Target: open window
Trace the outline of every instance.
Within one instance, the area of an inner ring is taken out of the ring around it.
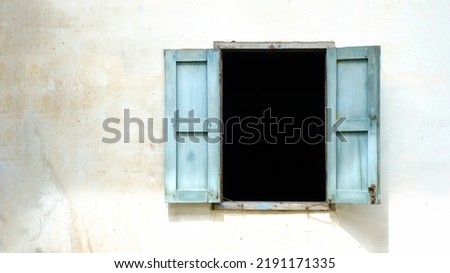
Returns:
[[[378,160],[379,156],[379,47],[362,47],[334,48],[334,44],[329,42],[309,43],[229,43],[221,42],[215,44],[216,49],[198,50],[165,50],[166,74],[166,116],[172,121],[168,127],[169,138],[166,147],[166,203],[218,203],[218,208],[245,209],[327,209],[330,203],[379,204]]]

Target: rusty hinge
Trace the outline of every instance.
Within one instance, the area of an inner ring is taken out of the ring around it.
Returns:
[[[369,189],[370,200],[370,204],[376,204],[376,186],[377,185],[373,184],[369,186],[368,191]]]

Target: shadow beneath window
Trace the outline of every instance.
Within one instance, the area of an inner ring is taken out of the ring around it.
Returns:
[[[388,210],[388,205],[386,201],[386,204],[378,205],[337,205],[335,210],[327,212],[315,211],[247,211],[223,210],[213,210],[212,204],[168,204],[168,214],[170,222],[211,222],[224,222],[224,216],[237,215],[259,215],[264,217],[265,215],[282,214],[288,215],[293,214],[298,215],[302,215],[306,214],[312,216],[319,214],[329,214],[332,222],[340,227],[352,237],[366,250],[373,253],[387,253],[389,250]],[[329,224],[328,222],[323,224]]]
[[[330,211],[330,217],[334,223],[338,225],[357,241],[367,250],[374,253],[387,253],[389,250],[389,236],[388,213],[388,205],[386,201],[386,204],[378,205],[337,205],[335,211]]]
[[[219,213],[212,209],[212,204],[168,204],[168,214],[170,222],[193,221],[208,221],[223,222],[224,217],[223,213]]]
[[[170,222],[224,222],[224,217],[234,215],[259,215],[263,217],[266,215],[283,214],[288,215],[307,215],[312,217],[318,214],[328,214],[333,224],[337,225],[357,241],[366,250],[373,253],[386,253],[389,251],[388,204],[386,200],[382,205],[337,205],[334,211],[330,210],[329,212],[319,211],[248,211],[226,210],[213,210],[212,204],[168,204],[168,216]],[[330,224],[328,221],[323,224]]]

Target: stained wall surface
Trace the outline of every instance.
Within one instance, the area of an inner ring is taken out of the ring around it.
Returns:
[[[450,154],[446,145],[450,130],[450,53],[450,3],[446,1],[356,1],[344,0],[332,1],[256,0],[236,1],[112,0],[48,1],[2,0],[0,7],[0,252],[106,252],[193,253],[280,252],[301,253],[307,251],[372,252],[395,252],[450,251],[448,212],[450,192]],[[164,201],[164,145],[150,142],[138,143],[136,126],[131,132],[131,143],[106,144],[101,141],[108,134],[102,130],[102,122],[109,117],[123,118],[124,109],[130,109],[131,116],[155,120],[155,136],[161,136],[161,119],[164,115],[164,65],[163,50],[169,48],[211,48],[215,41],[334,41],[337,46],[380,45],[382,50],[381,85],[381,162],[382,206],[337,206],[336,211],[321,213],[289,212],[245,212],[215,211],[206,205],[167,205]]]

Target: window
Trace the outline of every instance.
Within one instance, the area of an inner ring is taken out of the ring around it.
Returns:
[[[222,50],[222,115],[225,123],[222,148],[223,199],[235,201],[261,201],[278,202],[287,201],[296,202],[325,201],[325,143],[324,139],[325,97],[325,49],[315,50],[250,50]],[[309,180],[314,176],[314,181]]]
[[[169,139],[166,145],[166,203],[220,203],[216,207],[243,209],[326,209],[330,203],[379,204],[378,154],[379,126],[379,47],[364,47],[334,48],[334,44],[329,42],[307,43],[215,43],[216,49],[196,50],[165,50],[166,74],[166,116],[174,121],[168,128]]]

